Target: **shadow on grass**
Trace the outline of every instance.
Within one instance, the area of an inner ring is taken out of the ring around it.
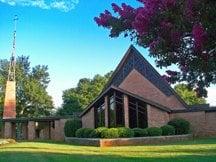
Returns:
[[[36,153],[30,152],[25,152],[27,153],[17,151],[15,152],[9,152],[5,151],[7,152],[1,152],[0,155],[0,161],[3,162],[86,162],[123,162],[128,161],[143,162],[174,162],[172,161],[179,162],[183,162],[181,161],[188,162],[206,162],[204,161],[212,162],[210,161],[215,162],[216,156],[210,155],[209,156],[191,155],[164,157],[158,158],[160,157],[128,157],[113,155],[98,155],[78,154],[51,153],[37,152]]]

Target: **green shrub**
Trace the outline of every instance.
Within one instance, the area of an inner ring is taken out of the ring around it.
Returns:
[[[95,128],[91,133],[90,132],[89,138],[99,138],[99,134],[98,133]]]
[[[81,128],[77,130],[76,133],[76,137],[81,138],[90,138],[91,136],[90,137],[91,133],[95,130],[92,128]]]
[[[78,129],[82,127],[82,125],[81,121],[77,119],[72,119],[74,120],[70,120],[66,121],[64,128],[64,130],[65,136],[70,137],[75,137],[75,133]]]
[[[90,138],[91,133],[95,130],[92,128],[85,128],[84,131],[84,138]]]
[[[148,136],[161,136],[162,134],[162,129],[157,127],[151,127],[146,129],[148,133]]]
[[[127,138],[134,137],[134,133],[132,129],[123,127],[116,128],[118,129],[119,138],[120,137],[126,138],[127,136]]]
[[[148,133],[146,129],[137,128],[133,128],[134,136],[135,137],[143,137],[148,136]]]
[[[119,133],[117,132],[119,132],[117,128],[108,128],[110,129],[106,129],[101,132],[101,137],[104,138],[118,138],[119,137]]]
[[[93,131],[91,132],[90,137],[93,138],[102,138],[101,134],[103,134],[101,133],[109,128],[103,127],[99,127],[97,128]]]
[[[175,135],[175,128],[173,126],[169,125],[165,125],[161,127],[162,131],[162,135]]]
[[[85,128],[81,128],[77,130],[75,134],[76,136],[76,137],[80,138],[84,138],[84,133],[83,133]]]
[[[170,121],[169,120],[168,125],[169,125],[173,126],[175,129],[175,134],[178,135],[184,134],[188,134],[190,130],[190,123],[187,121],[183,119],[174,119]]]

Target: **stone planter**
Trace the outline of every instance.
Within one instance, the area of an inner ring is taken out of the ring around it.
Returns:
[[[132,146],[145,145],[154,144],[167,143],[181,141],[189,140],[193,139],[193,135],[191,134],[186,134],[188,135],[183,135],[165,136],[146,137],[122,138],[109,139],[91,138],[81,138],[69,137],[65,137],[65,141],[69,143],[77,145],[90,146],[104,147],[121,146]]]

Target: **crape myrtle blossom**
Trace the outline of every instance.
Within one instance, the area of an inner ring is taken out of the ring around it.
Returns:
[[[179,68],[176,73],[167,72],[167,77],[163,77],[170,82],[176,81],[181,82],[186,82],[197,91],[200,96],[206,96],[205,90],[211,83],[216,84],[216,9],[216,0],[136,0],[140,2],[140,6],[135,8],[129,5],[124,3],[120,5],[113,3],[111,4],[113,11],[106,11],[94,19],[99,26],[102,26],[110,30],[110,37],[119,37],[122,33],[126,37],[130,37],[134,42],[143,47],[149,49],[149,55],[155,58],[158,67],[165,67],[167,68],[173,64],[177,65]]]

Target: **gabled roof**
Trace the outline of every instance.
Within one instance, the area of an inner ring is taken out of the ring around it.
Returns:
[[[104,90],[113,85],[114,86],[118,87],[124,80],[134,68],[136,70],[148,80],[156,87],[167,96],[169,96],[173,95],[187,108],[188,106],[181,98],[170,86],[161,76],[154,68],[142,55],[132,44],[117,67],[108,83],[105,87]]]
[[[169,96],[173,95],[187,108],[188,106],[181,98],[170,86],[160,75],[152,66],[133,45],[131,45],[113,73],[110,79],[105,87],[98,97],[85,109],[81,115],[82,116],[105,94],[111,89],[114,89],[130,95],[135,96],[148,103],[151,105],[155,106],[168,112],[172,111],[168,108],[154,102],[141,97],[141,96],[136,95],[121,89],[118,86],[120,85],[133,69],[135,69],[142,75],[147,79],[162,92],[167,96]]]

